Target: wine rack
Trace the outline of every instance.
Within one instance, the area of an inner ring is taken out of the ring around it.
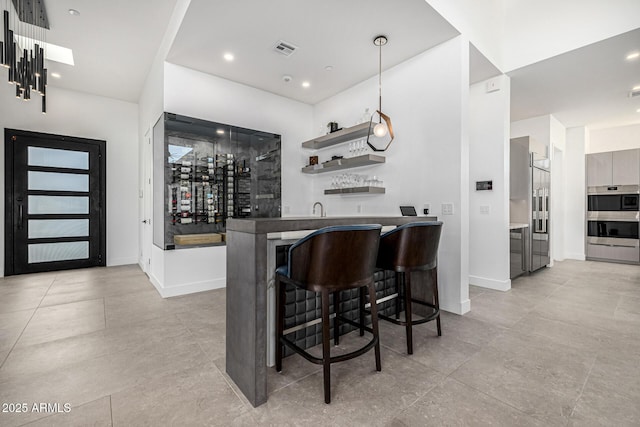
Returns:
[[[153,154],[154,160],[154,203],[153,240],[155,245],[164,249],[179,249],[197,245],[223,245],[228,218],[271,217],[280,215],[280,136],[262,132],[165,113],[164,118],[154,126]]]

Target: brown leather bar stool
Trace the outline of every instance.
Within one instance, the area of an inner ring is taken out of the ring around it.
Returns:
[[[396,275],[396,288],[398,295],[396,301],[396,319],[379,314],[380,318],[406,327],[407,345],[408,354],[413,354],[412,333],[412,326],[436,319],[438,336],[442,336],[439,305],[437,274],[437,255],[442,226],[442,222],[415,222],[400,226],[382,235],[380,241],[376,266],[381,269],[394,271]],[[411,294],[411,273],[415,271],[429,271],[433,287],[432,302],[423,301],[413,298]],[[413,320],[411,302],[428,307],[432,310],[426,317]],[[405,321],[399,320],[401,295],[404,295]]]
[[[330,403],[330,364],[351,359],[375,348],[376,370],[381,371],[380,351],[374,283],[375,264],[381,229],[381,225],[355,225],[351,226],[336,226],[323,228],[296,242],[289,250],[288,264],[276,269],[276,368],[279,373],[282,369],[283,346],[286,345],[312,363],[323,365],[325,403]],[[298,346],[284,334],[285,300],[285,287],[286,283],[321,295],[322,331],[323,358],[314,357]],[[335,316],[334,325],[334,342],[338,344],[339,320],[348,323],[372,333],[373,337],[365,346],[349,353],[331,357],[330,352],[330,294],[333,295]],[[371,302],[372,324],[371,328],[341,316],[339,312],[339,291],[368,287]]]

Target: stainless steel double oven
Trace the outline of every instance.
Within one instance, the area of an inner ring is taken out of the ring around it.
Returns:
[[[603,259],[612,261],[640,263],[640,240],[639,236],[640,216],[640,185],[622,185],[618,186],[609,186],[587,187],[587,257],[591,259]]]

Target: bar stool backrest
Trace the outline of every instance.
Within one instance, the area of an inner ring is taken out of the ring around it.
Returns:
[[[339,226],[326,227],[315,232],[295,243],[289,250],[289,262],[288,266],[289,278],[298,282],[306,289],[319,292],[324,288],[332,292],[364,286],[373,280],[376,258],[380,236],[381,225],[367,225]]]
[[[432,221],[430,222],[416,222],[402,225],[382,235],[380,241],[376,267],[388,270],[394,270],[399,272],[415,270],[429,270],[437,267],[437,257],[442,225],[441,221]]]

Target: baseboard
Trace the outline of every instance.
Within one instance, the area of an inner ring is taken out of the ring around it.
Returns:
[[[503,281],[475,276],[469,275],[469,281],[471,285],[477,286],[490,289],[502,291],[507,291],[511,289],[511,280],[509,279]]]
[[[585,254],[583,253],[566,253],[565,255],[565,259],[577,260],[581,261],[585,261],[586,259]]]
[[[446,311],[455,314],[462,315],[470,311],[470,301],[468,298],[467,300],[460,302],[458,305],[454,306],[443,305],[441,304],[440,308],[442,311]]]
[[[166,298],[184,295],[227,287],[226,286],[226,278],[221,278],[199,282],[187,283],[169,287],[164,287],[154,275],[149,276],[151,282],[155,287],[159,294],[164,298]]]
[[[109,267],[113,266],[128,265],[135,264],[139,264],[139,261],[137,257],[132,257],[130,258],[112,258],[107,260],[107,266]]]
[[[458,314],[463,315],[468,312],[470,311],[470,307],[471,303],[470,299],[466,299],[466,300],[461,302],[460,304],[461,310]]]

